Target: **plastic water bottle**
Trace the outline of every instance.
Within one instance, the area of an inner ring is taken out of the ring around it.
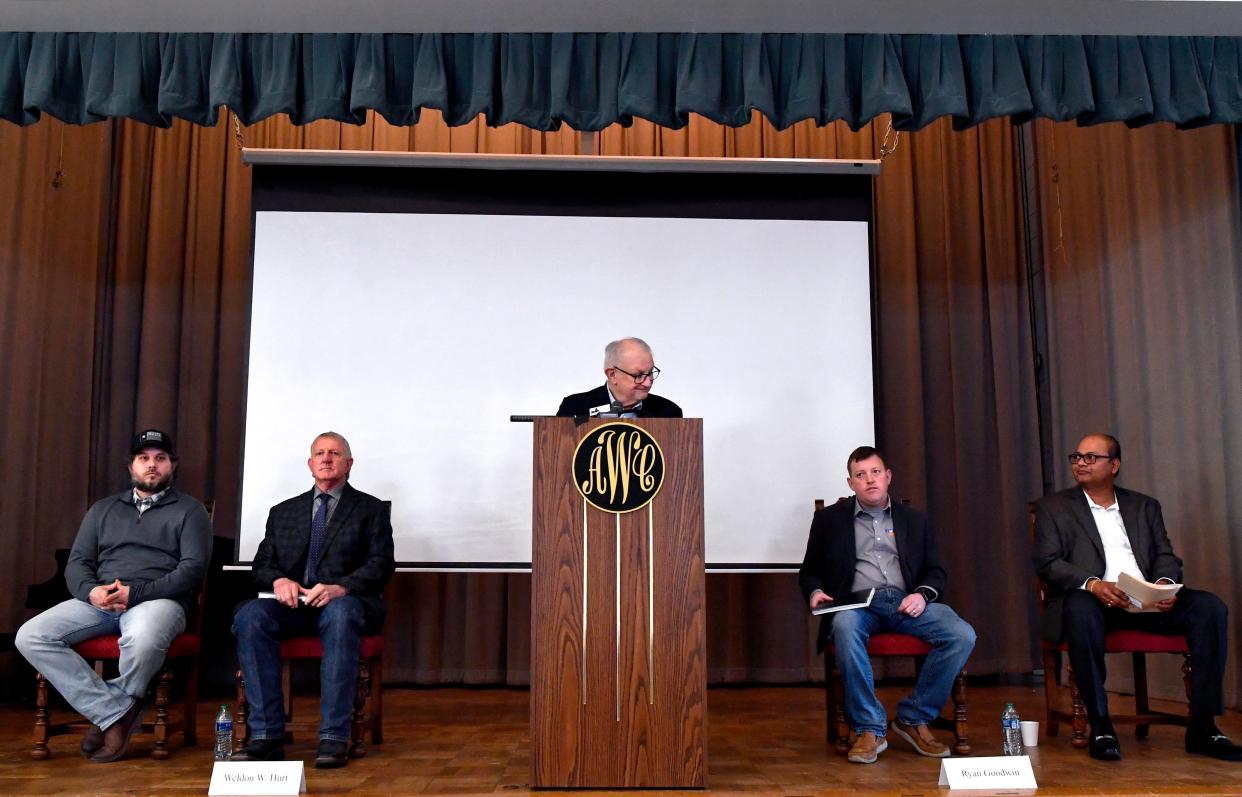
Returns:
[[[231,757],[233,745],[233,721],[226,704],[222,704],[215,720],[215,761],[227,760]]]
[[[1003,748],[1004,755],[1011,756],[1019,756],[1023,754],[1021,737],[1020,718],[1014,707],[1013,703],[1009,702],[1002,714]]]

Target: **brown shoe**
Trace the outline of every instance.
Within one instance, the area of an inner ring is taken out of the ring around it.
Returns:
[[[87,730],[83,736],[80,743],[81,754],[89,758],[104,745],[104,731],[97,726],[92,724]]]
[[[932,734],[926,725],[911,726],[896,718],[891,724],[891,730],[897,735],[912,745],[917,753],[924,756],[941,758],[949,756],[950,752],[948,746],[938,741]]]
[[[130,709],[118,720],[103,731],[103,746],[90,757],[91,762],[106,763],[118,760],[127,753],[133,732],[139,724],[143,711],[143,703],[141,699],[136,699]]]
[[[885,751],[888,745],[886,739],[878,736],[872,732],[866,731],[859,734],[854,744],[850,749],[846,759],[851,762],[868,764],[876,761],[879,754]]]

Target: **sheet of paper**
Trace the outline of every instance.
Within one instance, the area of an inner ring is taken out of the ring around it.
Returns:
[[[1122,572],[1118,578],[1117,586],[1130,597],[1130,604],[1125,610],[1132,612],[1152,612],[1159,611],[1154,604],[1176,595],[1181,588],[1182,584],[1157,584],[1135,578],[1129,574]]]

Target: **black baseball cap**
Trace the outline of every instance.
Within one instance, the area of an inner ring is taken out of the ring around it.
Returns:
[[[174,444],[172,439],[167,433],[154,429],[148,429],[137,434],[132,438],[130,456],[132,457],[145,448],[152,447],[165,451],[172,459],[176,459]]]

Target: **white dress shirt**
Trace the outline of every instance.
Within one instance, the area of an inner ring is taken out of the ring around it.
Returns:
[[[1106,507],[1098,505],[1083,491],[1104,547],[1106,568],[1101,580],[1115,582],[1121,573],[1125,572],[1140,580],[1146,580],[1134,555],[1115,496],[1111,505]]]

